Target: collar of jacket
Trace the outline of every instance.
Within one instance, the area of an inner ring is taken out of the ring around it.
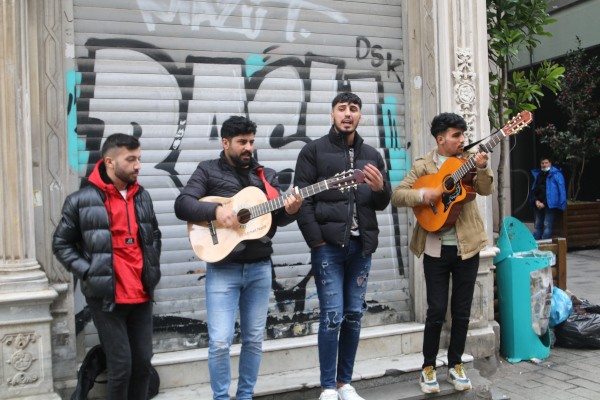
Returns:
[[[344,149],[350,147],[345,139],[344,135],[338,133],[335,129],[334,125],[332,125],[329,132],[328,136],[331,142],[336,145]],[[354,142],[352,148],[357,149],[361,146],[364,141],[357,131],[355,131]]]
[[[107,174],[105,165],[102,158],[96,164],[92,172],[88,178],[88,182],[99,188],[103,193],[109,193],[113,190],[116,194],[118,191]],[[128,185],[127,187],[127,191],[135,190],[137,191],[141,189],[141,187],[137,181]]]

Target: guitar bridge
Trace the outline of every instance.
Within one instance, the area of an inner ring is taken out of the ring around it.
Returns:
[[[210,221],[208,224],[208,228],[212,239],[213,245],[217,245],[219,243],[216,230],[214,226],[214,221]]]

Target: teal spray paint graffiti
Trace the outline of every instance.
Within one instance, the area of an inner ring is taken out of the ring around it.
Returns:
[[[89,152],[85,151],[85,141],[80,139],[77,134],[77,100],[80,95],[80,90],[78,85],[81,84],[82,74],[70,69],[66,74],[66,87],[68,95],[67,114],[67,131],[68,153],[69,166],[73,169],[79,172],[84,172],[89,158]]]

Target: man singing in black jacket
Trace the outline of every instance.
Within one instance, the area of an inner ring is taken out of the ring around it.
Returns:
[[[362,314],[366,307],[365,296],[372,254],[377,249],[379,231],[375,211],[385,209],[389,203],[391,194],[390,184],[384,180],[385,163],[379,152],[365,143],[356,130],[361,117],[362,100],[354,93],[341,93],[332,100],[331,118],[333,123],[328,134],[305,145],[300,152],[295,169],[295,186],[305,187],[349,169],[360,169],[364,171],[366,183],[345,192],[330,190],[305,199],[298,223],[306,242],[311,249],[311,262],[320,304],[320,319],[318,342],[322,392],[319,400],[357,400],[363,400],[350,384],[359,340]]]

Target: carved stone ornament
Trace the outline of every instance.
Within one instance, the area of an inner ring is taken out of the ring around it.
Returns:
[[[1,340],[4,345],[10,348],[14,348],[16,350],[5,362],[17,371],[14,376],[7,378],[7,384],[11,386],[24,385],[36,382],[39,378],[36,374],[28,373],[26,372],[37,359],[32,353],[26,350],[27,346],[31,343],[35,343],[39,336],[33,333],[6,334]]]
[[[475,111],[476,89],[476,74],[473,70],[473,62],[471,50],[467,48],[458,48],[456,52],[457,68],[452,74],[455,80],[454,85],[455,96],[459,111],[467,123],[468,128],[465,134],[470,143],[473,139],[473,126],[475,126],[477,112]]]

